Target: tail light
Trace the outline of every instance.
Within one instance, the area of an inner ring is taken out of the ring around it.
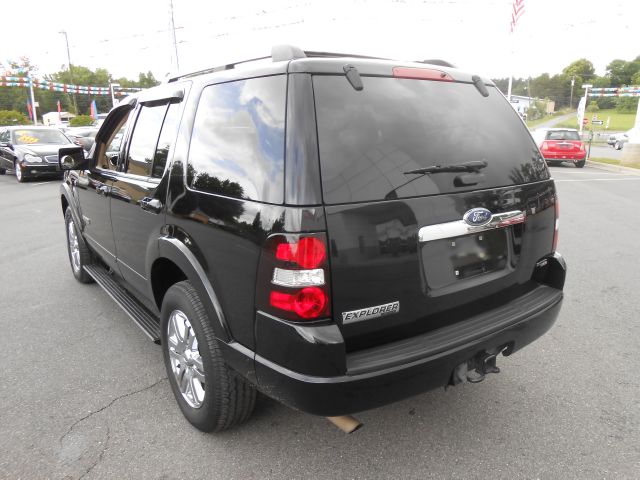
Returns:
[[[547,142],[543,142],[541,148],[541,150],[548,150],[548,144]]]
[[[555,252],[557,247],[558,238],[559,224],[559,202],[557,196],[556,196],[554,204],[555,220],[554,229],[554,233],[552,245],[552,252]]]
[[[256,286],[256,308],[280,318],[292,321],[313,321],[331,316],[329,277],[326,234],[322,233],[312,234],[277,234],[268,238],[262,253]]]

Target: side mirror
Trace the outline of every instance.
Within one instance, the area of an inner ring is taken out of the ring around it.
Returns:
[[[0,147],[4,148],[8,148],[12,150],[13,150],[13,145],[11,143],[7,142],[0,142]]]
[[[59,149],[58,158],[60,169],[64,171],[73,170],[86,170],[88,163],[84,151],[82,147],[65,147]]]

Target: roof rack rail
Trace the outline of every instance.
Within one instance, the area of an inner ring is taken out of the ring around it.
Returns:
[[[304,51],[297,47],[289,45],[276,45],[272,47],[271,56],[266,56],[243,60],[236,62],[222,65],[205,69],[169,77],[167,82],[173,82],[180,79],[189,78],[206,74],[233,69],[237,66],[246,63],[267,59],[271,59],[275,62],[291,60],[299,58],[305,58],[306,56]]]
[[[453,64],[447,61],[439,59],[429,59],[425,60],[418,60],[417,63],[422,63],[441,66],[452,68],[457,68]]]
[[[366,59],[389,60],[387,58],[361,55],[345,53],[325,52],[309,51],[305,51],[306,57],[323,58],[335,58],[346,57]]]
[[[170,76],[166,81],[173,82],[180,79],[189,78],[206,74],[233,69],[237,66],[243,64],[271,58],[274,62],[287,61],[302,58],[338,58],[347,57],[363,59],[382,60],[388,60],[387,58],[344,53],[309,51],[304,51],[295,46],[283,44],[272,46],[271,55],[244,60],[183,74]],[[445,66],[455,68],[452,64],[442,60],[425,60],[418,63],[429,63],[435,65]]]

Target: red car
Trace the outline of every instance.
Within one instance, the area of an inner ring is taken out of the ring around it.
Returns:
[[[548,164],[559,163],[565,161],[572,161],[578,169],[584,167],[586,160],[586,150],[584,144],[581,140],[577,129],[561,128],[552,128],[536,131],[534,137],[543,156]]]

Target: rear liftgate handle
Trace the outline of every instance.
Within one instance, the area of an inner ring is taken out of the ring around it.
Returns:
[[[140,207],[144,210],[153,213],[157,214],[161,212],[163,207],[163,203],[159,200],[154,198],[146,197],[140,200]]]

